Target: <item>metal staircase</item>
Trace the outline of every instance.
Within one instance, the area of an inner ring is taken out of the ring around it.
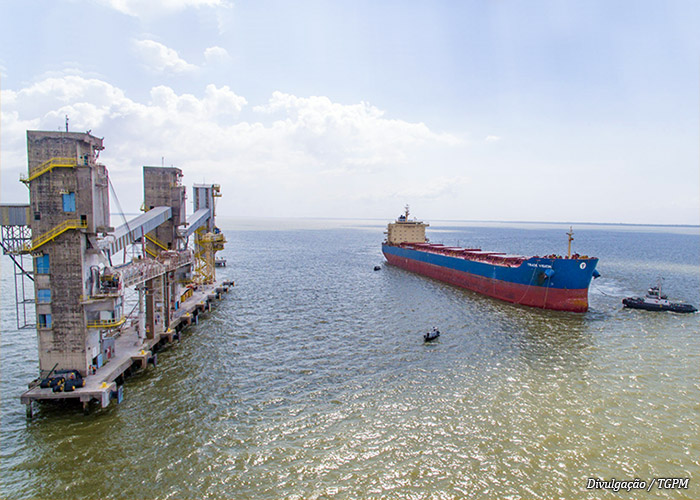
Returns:
[[[145,235],[146,244],[144,248],[145,252],[152,257],[156,258],[161,251],[167,251],[169,250],[165,244],[153,236],[149,234]],[[148,245],[151,243],[152,247]]]
[[[51,241],[63,233],[69,230],[76,229],[87,228],[87,222],[83,220],[69,219],[51,229],[32,241],[32,243],[27,243],[22,250],[23,253],[32,253],[45,244]]]
[[[20,181],[26,184],[55,168],[74,168],[77,164],[77,158],[55,157],[44,162],[30,170],[28,176],[20,174]]]

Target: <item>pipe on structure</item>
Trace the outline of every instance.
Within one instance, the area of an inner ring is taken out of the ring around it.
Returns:
[[[206,224],[208,220],[211,216],[211,209],[204,208],[198,210],[191,214],[187,220],[187,227],[180,233],[182,237],[187,238],[193,234],[198,229]]]
[[[123,225],[119,227],[107,238],[100,243],[100,247],[111,255],[114,255],[138,239],[152,231],[172,217],[172,211],[171,207],[155,207],[155,208],[135,218]]]

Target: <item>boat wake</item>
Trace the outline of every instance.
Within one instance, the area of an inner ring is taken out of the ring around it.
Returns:
[[[608,279],[604,282],[593,282],[590,289],[591,293],[596,294],[613,297],[626,297],[635,293],[623,287],[613,279]]]

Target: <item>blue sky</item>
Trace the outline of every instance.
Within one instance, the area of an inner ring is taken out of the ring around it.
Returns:
[[[136,211],[141,201],[141,166],[165,164],[183,167],[186,182],[218,182],[223,186],[219,212],[226,215],[393,218],[407,202],[424,219],[512,220],[700,224],[699,96],[700,92],[700,8],[696,2],[496,1],[433,2],[158,0],[54,0],[0,1],[0,6],[0,81],[2,202],[24,202],[27,196],[16,179],[26,168],[25,129],[59,129],[68,113],[71,129],[106,137],[103,159],[125,210]]]

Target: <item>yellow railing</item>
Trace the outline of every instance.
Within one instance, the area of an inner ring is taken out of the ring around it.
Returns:
[[[152,236],[148,235],[145,235],[146,239],[150,242],[164,250],[168,250],[167,246],[156,238]]]
[[[20,182],[28,183],[42,175],[50,171],[54,168],[74,168],[77,164],[77,158],[54,157],[29,170],[29,175],[27,176],[20,174]]]
[[[122,325],[126,322],[126,317],[122,317],[118,319],[100,320],[101,321],[88,322],[87,325],[88,328],[115,328]]]
[[[26,244],[23,249],[24,252],[33,252],[46,243],[54,239],[61,234],[72,229],[87,228],[87,223],[86,221],[71,219],[72,220],[67,220],[60,224],[33,240],[31,244]]]

